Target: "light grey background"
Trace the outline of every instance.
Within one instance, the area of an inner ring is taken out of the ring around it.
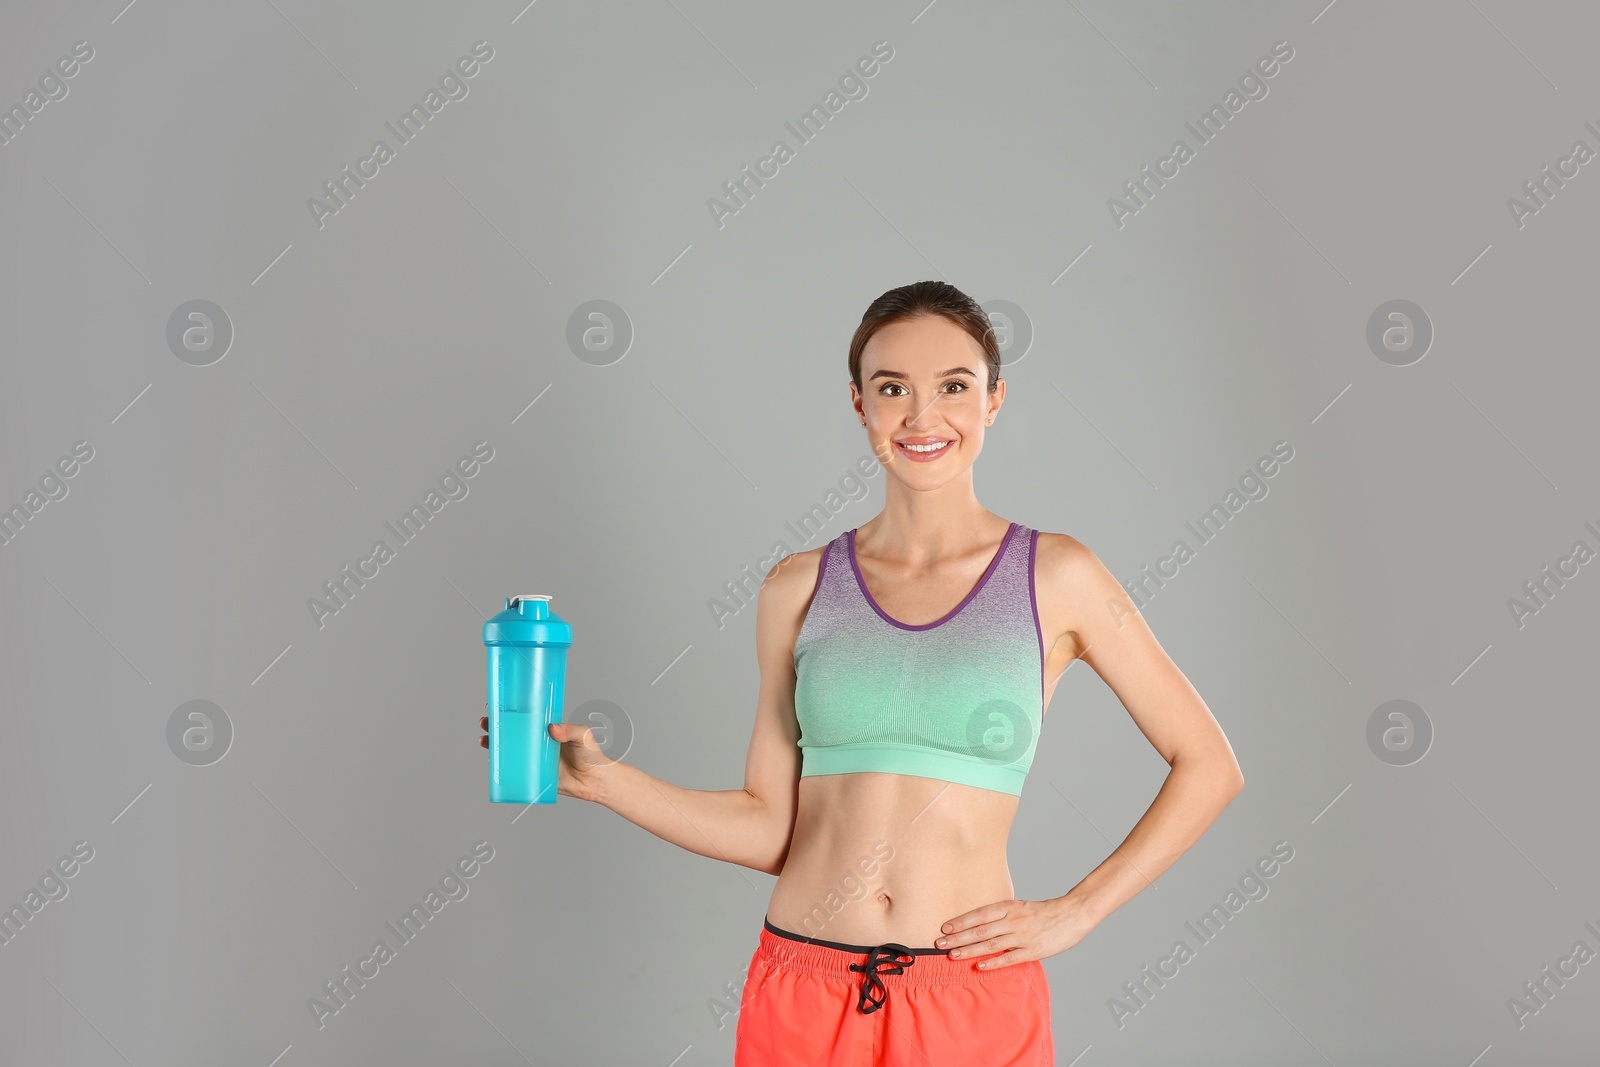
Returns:
[[[0,507],[11,508],[81,439],[95,455],[1,552],[0,903],[10,908],[81,839],[95,854],[0,953],[0,1061],[23,1064],[728,1064],[735,1030],[712,1010],[743,979],[773,878],[675,849],[603,809],[570,800],[529,812],[487,803],[480,623],[509,594],[544,591],[575,630],[566,709],[612,700],[634,732],[629,761],[689,788],[739,788],[757,688],[752,609],[717,627],[707,602],[779,540],[809,548],[877,513],[883,475],[805,545],[787,531],[868,449],[848,406],[846,345],[864,307],[883,290],[930,276],[1023,308],[1036,336],[1005,372],[1010,392],[976,469],[980,500],[1006,518],[1079,537],[1131,581],[1281,439],[1295,457],[1145,608],[1152,627],[1226,729],[1248,779],[1243,793],[1177,866],[1069,951],[1046,960],[1062,1064],[1567,1064],[1593,1057],[1600,964],[1589,963],[1519,1028],[1507,1001],[1600,927],[1600,867],[1593,845],[1595,570],[1587,565],[1519,628],[1506,602],[1600,525],[1594,439],[1593,240],[1600,195],[1592,162],[1519,229],[1506,202],[1600,124],[1594,10],[1576,3],[970,4],[465,3],[113,2],[7,6],[0,38],[0,105],[10,108],[80,39],[95,55],[0,153]],[[1167,769],[1093,671],[1076,665],[1055,692],[1009,850],[1019,896],[1058,897],[1105,857],[1149,804]],[[481,439],[495,450],[469,488],[320,629],[306,605]],[[468,887],[321,1029],[307,1004],[481,839],[495,850]],[[481,39],[495,51],[469,85],[319,230],[306,204]],[[1120,229],[1106,205],[1282,39],[1295,57]],[[1108,1003],[1216,903],[1280,840],[1295,857],[1135,1015],[1118,1027]],[[1436,334],[1420,362],[1392,367],[1367,347],[1368,316],[1395,298],[1419,304]],[[1367,720],[1390,699],[1415,701],[1435,730],[1425,759],[1391,767],[1368,748]],[[193,367],[167,346],[168,316],[196,298],[219,304],[235,330],[224,359]],[[567,346],[568,317],[594,298],[620,305],[636,335],[621,361],[594,367]],[[200,698],[223,708],[235,734],[220,762],[188,766],[167,745],[173,710]],[[881,39],[895,54],[809,145],[785,130]],[[719,229],[706,201],[781,138],[796,157]]]

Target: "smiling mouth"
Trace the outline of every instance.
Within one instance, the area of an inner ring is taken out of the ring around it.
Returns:
[[[903,454],[913,459],[923,461],[934,459],[946,453],[954,441],[947,440],[922,444],[910,444],[903,442],[895,442],[896,448]]]

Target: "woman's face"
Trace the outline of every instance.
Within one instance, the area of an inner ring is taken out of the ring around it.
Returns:
[[[939,314],[892,323],[877,330],[862,350],[860,391],[851,383],[853,405],[864,420],[870,445],[884,466],[915,488],[934,488],[969,470],[982,447],[984,428],[1003,402],[1006,382],[998,380],[994,394],[987,393],[987,366],[981,346],[963,329]]]

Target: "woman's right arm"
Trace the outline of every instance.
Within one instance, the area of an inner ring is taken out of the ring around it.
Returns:
[[[742,790],[690,790],[655,777],[625,762],[607,760],[593,742],[590,728],[576,724],[553,724],[552,737],[563,743],[560,792],[599,803],[660,838],[692,852],[776,875],[781,873],[793,834],[800,768],[799,731],[794,708],[794,645],[816,582],[820,549],[788,556],[767,574],[758,593],[756,636],[760,689]]]

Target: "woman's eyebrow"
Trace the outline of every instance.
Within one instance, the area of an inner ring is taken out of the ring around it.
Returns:
[[[890,370],[879,370],[869,377],[869,381],[875,380],[880,377],[888,377],[904,379],[909,377],[901,372]],[[974,378],[977,377],[972,371],[964,367],[955,367],[942,372],[936,377],[944,377],[961,374]]]

